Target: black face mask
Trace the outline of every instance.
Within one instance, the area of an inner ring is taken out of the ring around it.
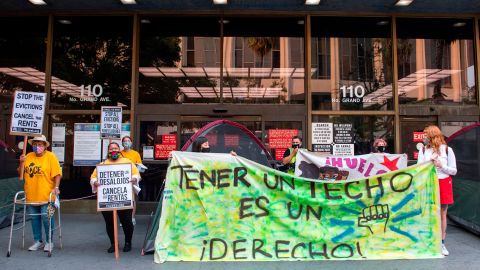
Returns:
[[[201,148],[201,152],[209,153],[210,152],[210,148]]]
[[[386,147],[384,146],[378,146],[377,148],[378,152],[384,153],[386,149]]]
[[[299,148],[302,146],[299,144],[292,144],[292,148]]]

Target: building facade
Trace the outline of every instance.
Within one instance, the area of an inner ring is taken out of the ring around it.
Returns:
[[[144,178],[140,201],[153,202],[158,197],[167,167],[166,157],[161,150],[181,149],[188,138],[207,123],[219,119],[228,119],[243,124],[262,141],[275,158],[282,150],[269,145],[269,135],[272,130],[296,130],[311,151],[333,152],[337,130],[343,130],[354,154],[370,153],[374,138],[384,138],[388,143],[388,152],[407,153],[413,163],[416,157],[416,134],[429,124],[437,124],[447,136],[479,120],[480,43],[479,38],[480,5],[472,1],[441,1],[448,6],[420,3],[402,9],[394,6],[394,1],[374,1],[363,6],[350,0],[337,7],[325,0],[317,6],[307,6],[301,1],[255,1],[231,1],[225,5],[216,5],[209,1],[175,1],[162,4],[138,0],[136,6],[79,1],[61,6],[49,3],[44,7],[37,7],[27,2],[20,4],[10,1],[0,4],[0,88],[0,139],[18,153],[21,137],[9,135],[11,107],[14,91],[34,91],[48,93],[45,133],[52,142],[64,129],[63,166],[62,195],[68,199],[90,194],[88,180],[93,166],[79,166],[74,153],[83,145],[98,143],[80,140],[80,124],[99,123],[101,106],[122,106],[126,132],[133,137],[134,147],[145,157],[144,162],[149,168]],[[331,141],[321,134],[330,130]]]

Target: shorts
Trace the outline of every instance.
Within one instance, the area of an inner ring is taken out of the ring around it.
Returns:
[[[450,175],[449,177],[441,179],[439,179],[440,197],[440,203],[443,205],[453,204],[454,202],[453,197],[452,178]]]

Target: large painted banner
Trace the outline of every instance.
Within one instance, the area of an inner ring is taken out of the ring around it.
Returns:
[[[162,202],[163,206],[155,244],[155,262],[174,261],[249,261],[354,259],[398,259],[441,258],[438,182],[432,163],[424,163],[401,170],[368,178],[338,182],[314,181],[289,175],[242,158],[224,154],[173,152],[173,157],[167,173],[167,181]]]
[[[341,156],[323,155],[305,150],[301,150],[297,153],[295,167],[295,175],[300,177],[323,180],[332,181],[358,179],[386,173],[392,171],[406,168],[408,159],[406,154],[390,154],[380,153],[352,156]]]

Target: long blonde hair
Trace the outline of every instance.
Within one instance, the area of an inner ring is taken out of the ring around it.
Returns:
[[[440,146],[444,143],[446,146],[446,142],[442,133],[438,127],[439,126],[432,125],[425,128],[424,131],[429,141],[425,148],[432,148],[434,152],[439,153],[440,151]]]

